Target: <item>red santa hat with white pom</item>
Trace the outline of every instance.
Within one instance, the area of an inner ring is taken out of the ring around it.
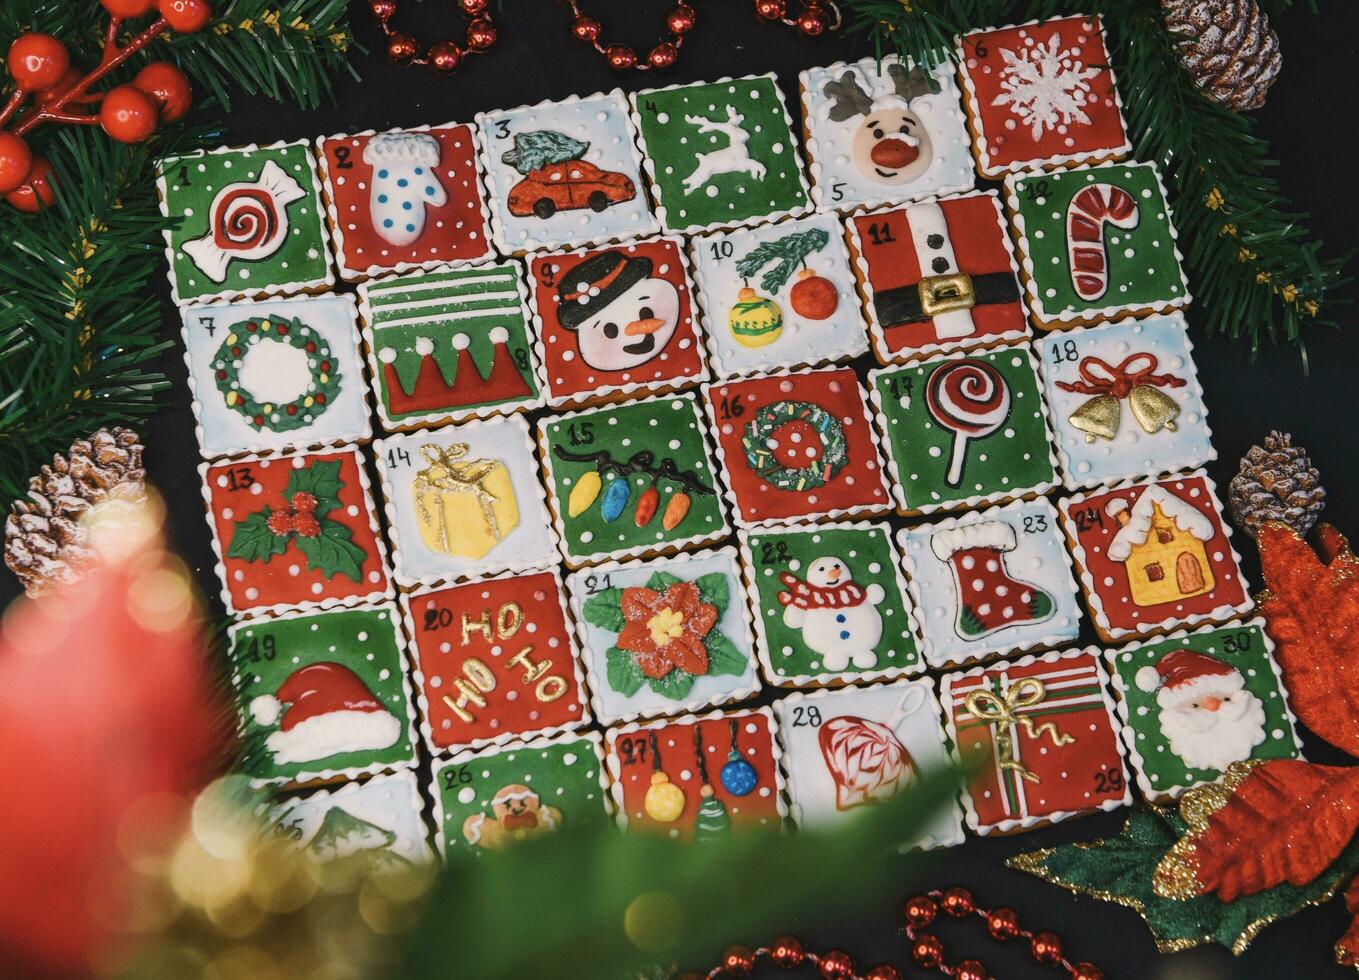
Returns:
[[[256,697],[249,703],[249,711],[255,722],[263,726],[278,724],[278,729],[267,736],[265,743],[276,764],[312,761],[340,753],[385,748],[395,743],[401,736],[402,722],[382,705],[365,684],[350,668],[334,662],[318,662],[301,667],[290,675],[274,694]]]
[[[1242,689],[1245,682],[1240,671],[1207,654],[1188,649],[1179,649],[1165,656],[1154,666],[1143,666],[1137,672],[1135,678],[1138,687],[1145,692],[1157,691],[1157,702],[1162,708],[1183,706],[1210,695],[1219,695]]]

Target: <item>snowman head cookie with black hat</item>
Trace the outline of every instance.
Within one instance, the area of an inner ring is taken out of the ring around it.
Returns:
[[[665,348],[675,331],[680,319],[680,295],[673,284],[652,276],[653,262],[645,256],[629,256],[618,250],[608,250],[588,258],[564,273],[558,291],[559,309],[558,318],[562,327],[574,332],[582,360],[596,370],[627,370],[645,364]]]

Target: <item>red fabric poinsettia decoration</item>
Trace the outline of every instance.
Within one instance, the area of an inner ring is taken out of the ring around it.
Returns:
[[[665,677],[677,669],[694,676],[702,676],[708,672],[709,662],[705,639],[716,623],[719,611],[713,606],[702,602],[697,584],[687,582],[674,582],[662,593],[643,587],[624,588],[620,607],[627,624],[619,634],[618,647],[633,654],[638,665],[647,677],[657,679]]]

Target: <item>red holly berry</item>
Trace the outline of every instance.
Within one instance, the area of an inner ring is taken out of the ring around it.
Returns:
[[[282,536],[291,533],[294,529],[294,517],[285,511],[279,510],[271,513],[266,522],[269,531],[275,535]]]
[[[198,32],[208,25],[213,16],[212,6],[205,0],[157,0],[159,12],[175,32],[185,34]]]
[[[54,176],[49,159],[39,156],[34,158],[32,165],[21,186],[6,194],[5,199],[10,205],[23,212],[36,213],[44,207],[51,207],[56,201]]]
[[[144,67],[133,80],[132,85],[150,96],[158,107],[161,122],[175,122],[187,113],[192,103],[192,90],[188,78],[179,68],[167,62],[154,62]]]
[[[7,194],[22,186],[31,169],[33,162],[31,150],[26,142],[20,137],[5,131],[0,131],[0,193]]]
[[[296,533],[301,537],[310,538],[317,537],[320,533],[320,524],[316,518],[308,514],[300,514],[293,518],[293,523]]]
[[[56,83],[34,94],[39,103],[45,105],[50,103],[66,93],[84,78],[82,72],[74,67],[69,67],[60,80]]]
[[[121,85],[112,89],[106,94],[100,107],[99,118],[101,126],[110,137],[118,141],[131,144],[144,141],[155,132],[159,116],[156,104],[148,94],[133,85]]]
[[[604,55],[610,67],[616,70],[626,70],[635,67],[637,60],[637,55],[631,48],[622,44],[611,44],[605,48]]]
[[[323,393],[318,393],[314,396],[314,400],[317,405],[325,405],[327,400],[326,397]]]
[[[70,59],[66,47],[56,38],[47,34],[34,32],[21,35],[12,44],[8,53],[8,68],[19,87],[26,91],[38,91],[54,85],[61,81],[70,66]]]
[[[311,493],[306,491],[299,491],[294,493],[291,499],[291,506],[294,512],[301,514],[311,514],[315,512],[318,504],[317,498]]]
[[[156,0],[101,0],[102,5],[112,16],[124,18],[134,18],[141,17],[149,13],[156,5]]]

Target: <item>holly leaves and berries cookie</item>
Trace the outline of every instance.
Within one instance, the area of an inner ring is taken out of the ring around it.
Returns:
[[[845,209],[970,190],[975,186],[971,141],[952,66],[946,62],[931,70],[903,65],[895,55],[809,69],[799,75],[813,196],[816,207]]]
[[[1090,812],[1115,809],[1133,802],[1113,715],[1114,708],[1105,689],[1107,679],[1096,648],[1044,654],[943,676],[941,694],[948,734],[954,746],[954,758],[961,766],[978,766],[965,784],[964,801],[968,826],[982,836],[1027,830]]]
[[[158,187],[162,212],[176,223],[165,230],[172,291],[177,303],[289,294],[326,288],[334,284],[315,160],[307,141],[205,151],[161,159]]]
[[[778,686],[815,686],[898,677],[924,668],[915,637],[915,625],[897,553],[886,525],[862,522],[837,524],[806,524],[739,532],[747,588],[756,626],[757,647],[766,680]]]
[[[1168,312],[1189,306],[1191,298],[1165,188],[1154,164],[1129,162],[1053,173],[1030,173],[1006,178],[1007,206],[1013,216],[1029,308],[1036,326],[1048,330],[1137,315]]]
[[[357,312],[351,297],[326,295],[282,300],[220,304],[182,308],[185,355],[201,453],[207,458],[367,441],[371,435],[367,389],[360,363]]]
[[[517,740],[498,747],[464,752],[434,765],[432,790],[438,851],[447,858],[464,853],[479,855],[489,851],[500,851],[519,842],[549,836],[565,828],[573,830],[603,825],[611,815],[601,736],[591,732],[521,742]]]
[[[924,635],[925,658],[931,668],[952,666],[1006,652],[1057,646],[1074,641],[1078,637],[1080,615],[1076,584],[1055,509],[1044,497],[966,514],[934,524],[921,524],[898,532],[912,597]]]
[[[551,566],[558,560],[558,544],[538,475],[538,465],[528,424],[521,416],[474,421],[433,431],[420,431],[381,440],[374,446],[382,482],[382,493],[392,539],[394,576],[401,586],[438,585],[474,576]]]
[[[475,136],[467,124],[320,137],[317,145],[330,228],[333,233],[340,275],[347,280],[360,280],[387,272],[431,268],[447,263],[481,260],[494,255],[488,231],[488,219],[477,170]]]
[[[385,547],[379,534],[370,488],[358,449],[263,458],[255,456],[199,467],[225,606],[229,612],[257,614],[295,608],[328,607],[382,599],[391,595]]]
[[[695,304],[682,242],[674,238],[655,238],[598,249],[534,255],[529,265],[535,326],[540,340],[550,403],[555,406],[584,403],[607,396],[664,391],[692,385],[708,377],[695,321]]]
[[[729,530],[694,395],[686,394],[636,401],[550,417],[539,422],[539,442],[557,530],[567,566],[578,567],[611,558],[627,558],[700,546],[723,538]]]
[[[995,179],[1017,170],[1064,167],[1087,162],[1122,159],[1131,150],[1100,17],[1082,15],[972,32],[961,39],[958,53],[968,115],[975,133],[978,168],[983,177]]]
[[[927,514],[941,510],[969,508],[1049,491],[1058,482],[1036,362],[1028,347],[1002,347],[870,371],[870,391],[880,430],[884,435],[898,506],[909,513]]]
[[[746,604],[735,549],[726,548],[643,562],[611,563],[573,574],[568,580],[572,609],[578,625],[595,716],[605,723],[682,712],[744,699],[760,690]]]
[[[1242,761],[1300,757],[1301,751],[1283,681],[1263,619],[1176,633],[1160,640],[1135,644],[1105,653],[1117,694],[1124,739],[1142,792],[1151,800],[1169,799],[1201,783],[1219,779],[1231,764]]]
[[[705,394],[716,440],[737,523],[747,528],[799,518],[840,518],[883,513],[892,509],[863,393],[853,368],[806,370],[705,385]]]
[[[561,584],[555,568],[531,573],[507,575],[437,590],[403,595],[401,601],[408,633],[412,638],[423,736],[435,754],[452,749],[502,743],[516,737],[558,733],[579,728],[589,721],[584,684],[566,613]]]
[[[1030,330],[1022,299],[1018,266],[997,194],[989,191],[854,215],[847,221],[875,353],[881,363],[905,362],[921,355],[972,347],[991,342],[1026,339]]]
[[[527,301],[519,265],[510,262],[398,275],[360,285],[359,294],[369,366],[375,380],[380,420],[387,429],[407,428],[532,409],[543,405],[541,372],[530,335]]]
[[[768,707],[755,710],[684,717],[609,729],[606,734],[606,759],[612,780],[611,791],[618,810],[618,822],[625,830],[666,835],[671,838],[699,842],[723,839],[734,833],[778,830],[786,811],[782,798],[783,784],[772,713]]]
[[[1097,630],[1108,641],[1205,623],[1226,621],[1251,611],[1253,604],[1211,480],[1204,471],[1200,470],[1154,482],[1118,484],[1109,488],[1064,499],[1059,503],[1065,532],[1070,541],[1085,595]]]
[[[477,117],[491,206],[491,220],[497,246],[506,255],[550,247],[571,247],[651,234],[660,229],[648,206],[628,103],[621,90],[483,113]]]
[[[851,267],[839,221],[834,214],[817,214],[806,218],[711,234],[693,239],[691,245],[707,349],[716,375],[724,377],[847,360],[868,350]]]
[[[643,90],[630,96],[659,220],[665,231],[691,233],[744,224],[759,219],[808,210],[808,189],[792,124],[773,73]]]
[[[417,778],[414,772],[405,771],[375,776],[362,783],[347,783],[335,789],[321,789],[307,796],[284,801],[269,808],[266,815],[271,839],[290,842],[317,863],[341,863],[372,872],[402,871],[432,862],[435,856],[429,845]]]
[[[414,713],[395,607],[385,604],[325,612],[291,613],[278,618],[246,621],[228,628],[232,680],[239,708],[243,771],[263,783],[296,783],[347,778],[413,765],[416,760]]]

